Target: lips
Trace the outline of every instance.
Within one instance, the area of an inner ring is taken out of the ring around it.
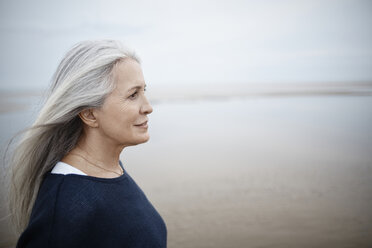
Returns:
[[[142,122],[141,124],[137,124],[134,126],[141,127],[147,127],[147,122],[149,121],[144,121],[146,122]]]

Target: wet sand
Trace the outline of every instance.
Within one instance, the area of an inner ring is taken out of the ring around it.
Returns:
[[[146,144],[125,149],[121,157],[126,169],[141,187],[168,224],[168,247],[186,248],[191,247],[367,247],[372,247],[372,131],[372,96],[339,96],[303,97],[262,97],[243,99],[163,103],[156,104],[149,121],[151,138]],[[3,220],[1,227],[1,247],[5,247],[9,231]]]

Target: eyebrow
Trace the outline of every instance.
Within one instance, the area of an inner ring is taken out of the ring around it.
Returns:
[[[128,92],[132,91],[134,89],[141,89],[142,88],[142,85],[137,85],[139,86],[135,86],[129,89]],[[147,85],[145,84],[143,87],[146,88]]]

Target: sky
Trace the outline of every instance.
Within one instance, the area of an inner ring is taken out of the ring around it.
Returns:
[[[274,1],[210,0],[189,0],[185,1],[167,0],[152,1],[148,0],[71,0],[61,1],[39,0],[30,1],[10,0],[0,0],[0,89],[42,89],[48,86],[53,73],[64,54],[72,45],[82,40],[93,39],[117,39],[136,51],[141,59],[146,81],[158,85],[173,85],[227,83],[256,83],[349,82],[372,81],[372,1],[348,0],[316,0],[300,1],[278,0]]]

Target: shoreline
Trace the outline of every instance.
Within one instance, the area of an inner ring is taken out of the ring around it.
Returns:
[[[153,86],[147,94],[150,102],[155,105],[158,104],[177,102],[212,101],[221,101],[240,98],[269,98],[276,97],[331,96],[372,96],[372,82],[361,82],[359,83],[284,83],[270,84],[266,83],[228,84],[223,84],[219,83],[213,84],[204,84],[198,85],[194,84],[186,85],[161,85]],[[0,90],[0,114],[5,114],[15,112],[28,110],[31,106],[26,100],[32,98],[42,99],[45,90],[25,90],[21,91],[11,90]],[[26,101],[20,102],[21,99]]]

